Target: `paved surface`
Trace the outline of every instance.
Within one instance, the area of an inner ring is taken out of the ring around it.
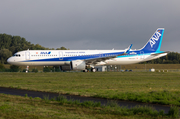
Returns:
[[[33,97],[38,97],[43,98],[43,96],[49,96],[49,98],[53,98],[58,96],[60,94],[56,93],[51,93],[35,91],[25,90],[9,88],[0,87],[0,93],[8,94],[13,95],[25,96],[26,93],[30,98],[30,96]],[[126,106],[127,108],[131,108],[137,106],[148,106],[152,107],[157,110],[160,111],[160,110],[164,110],[165,113],[169,113],[168,112],[170,108],[170,106],[161,105],[155,104],[150,104],[134,102],[126,101],[122,101],[116,100],[117,103],[121,106]],[[64,96],[68,99],[80,100],[80,102],[87,101],[101,102],[102,105],[108,104],[106,103],[110,100],[98,98],[83,97],[79,96],[67,95],[62,95]]]

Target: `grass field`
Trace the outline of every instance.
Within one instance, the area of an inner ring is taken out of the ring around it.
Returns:
[[[54,92],[64,94],[97,97],[102,98],[115,99],[135,101],[142,102],[151,103],[155,103],[169,105],[176,105],[180,106],[180,72],[153,72],[155,73],[149,72],[98,72],[94,73],[88,72],[90,73],[76,72],[62,72],[58,73],[0,73],[0,87],[8,87],[15,88],[32,90],[39,91]]]
[[[102,106],[98,104],[100,103],[95,103],[88,101],[81,103],[77,101],[68,101],[60,95],[58,98],[51,99],[47,99],[47,97],[43,99],[38,98],[34,98],[26,96],[24,97],[1,94],[0,95],[0,118],[17,119],[23,118],[44,119],[66,118],[69,119],[97,119],[95,118],[102,119],[120,119],[118,118],[127,119],[151,119],[155,118],[159,119],[164,118],[162,119],[171,118],[178,118],[179,116],[179,109],[176,107],[171,107],[171,108],[168,114],[164,114],[163,110],[159,112],[149,107],[137,107],[130,109],[129,109],[122,107],[116,106],[118,105],[114,103],[110,103],[106,106]]]

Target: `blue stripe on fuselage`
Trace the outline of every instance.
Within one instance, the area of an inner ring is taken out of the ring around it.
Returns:
[[[31,62],[38,61],[36,62],[41,61],[66,61],[81,60],[85,60],[98,58],[112,56],[116,55],[123,54],[123,52],[117,52],[113,53],[109,53],[97,54],[92,55],[94,54],[91,55],[79,56],[63,57],[61,60],[60,57],[54,58],[38,59],[32,60],[28,60],[22,62]],[[131,57],[138,56],[147,55],[151,55],[149,54],[154,52],[147,52],[147,51],[142,53],[141,51],[130,51],[127,55],[119,56],[116,57],[118,58]],[[160,50],[159,52],[155,52],[158,53],[162,53]]]
[[[62,57],[64,58],[60,57],[54,58],[39,59],[31,60],[22,61],[24,62],[28,62],[39,61],[65,61],[80,60],[84,60],[98,58],[112,56],[114,56],[119,54],[123,54],[123,52],[117,52],[113,53],[109,53],[97,54],[86,55],[80,56],[78,56]],[[41,58],[40,56],[39,58]]]

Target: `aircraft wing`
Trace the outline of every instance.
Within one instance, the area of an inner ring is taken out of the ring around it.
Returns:
[[[117,56],[112,56],[102,57],[90,59],[85,60],[86,64],[97,64],[99,62],[104,61],[109,59],[116,58],[118,56],[116,55]]]
[[[132,44],[125,50],[124,54],[123,52],[119,54],[111,56],[101,56],[98,58],[94,58],[85,60],[86,64],[97,64],[97,63],[102,61],[102,62],[109,59],[115,58],[119,56],[122,56],[128,54],[132,46]]]

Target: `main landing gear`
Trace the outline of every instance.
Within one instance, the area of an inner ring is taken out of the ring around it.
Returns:
[[[86,69],[82,71],[84,72],[88,72],[91,71],[92,72],[96,72],[96,69],[94,68],[89,69],[91,70]]]
[[[88,72],[88,70],[86,69],[84,70],[82,71],[84,72]]]
[[[91,68],[91,72],[96,72],[96,69],[95,68]]]

